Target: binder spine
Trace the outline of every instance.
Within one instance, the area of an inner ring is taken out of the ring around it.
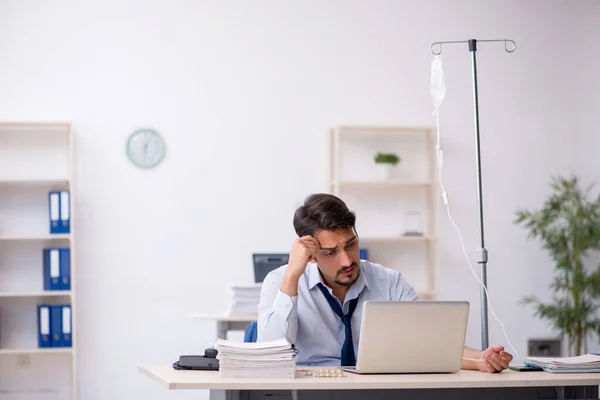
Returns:
[[[70,305],[63,305],[61,311],[62,316],[61,320],[62,328],[62,345],[65,347],[72,347],[72,315],[71,310],[72,310]]]
[[[60,233],[70,233],[70,192],[65,190],[60,192]]]
[[[61,233],[60,218],[60,199],[59,192],[52,191],[48,193],[49,219],[49,228],[50,234],[56,234]]]
[[[48,291],[55,290],[61,290],[61,265],[60,254],[59,249],[43,249],[43,288]]]
[[[50,325],[51,327],[50,332],[51,334],[50,347],[63,347],[62,332],[62,305],[50,305]]]
[[[70,248],[61,248],[60,251],[60,290],[71,290],[71,277],[70,264],[71,259],[70,254]]]
[[[51,347],[51,337],[50,314],[50,310],[49,306],[45,305],[37,305],[38,335],[38,347],[43,348]]]

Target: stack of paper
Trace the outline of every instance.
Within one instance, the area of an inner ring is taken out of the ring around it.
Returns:
[[[215,348],[218,352],[217,357],[219,361],[219,375],[224,378],[294,378],[296,365],[296,352],[292,345],[285,339],[263,342],[236,342],[220,339],[215,342]]]
[[[525,364],[535,365],[540,367],[549,372],[600,372],[600,355],[593,354],[580,355],[582,356],[557,358],[545,357],[529,357],[525,359]]]
[[[258,314],[258,305],[260,301],[260,297],[262,284],[260,282],[255,284],[247,285],[234,285],[229,287],[229,292],[231,296],[231,304],[228,313],[231,316],[252,316]]]

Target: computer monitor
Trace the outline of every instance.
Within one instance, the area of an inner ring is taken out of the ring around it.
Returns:
[[[285,253],[272,253],[270,254],[260,253],[253,254],[254,275],[256,283],[262,283],[267,274],[273,270],[288,263],[289,259],[289,254]]]

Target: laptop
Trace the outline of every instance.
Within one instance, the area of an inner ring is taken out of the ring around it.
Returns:
[[[470,303],[466,301],[409,301],[405,302],[385,301],[364,301],[359,342],[355,367],[341,367],[345,371],[362,374],[407,373],[451,373],[460,371],[464,347]]]

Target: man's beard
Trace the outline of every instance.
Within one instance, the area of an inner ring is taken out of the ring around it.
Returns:
[[[341,268],[343,269],[339,270],[337,275],[336,276],[335,283],[342,286],[350,286],[354,284],[358,278],[360,274],[360,269],[359,269],[357,264],[353,263],[350,267],[354,267],[356,272],[356,276],[354,277],[347,277],[343,276],[343,270],[347,268]],[[340,280],[342,279],[338,278],[341,274],[345,280]]]

